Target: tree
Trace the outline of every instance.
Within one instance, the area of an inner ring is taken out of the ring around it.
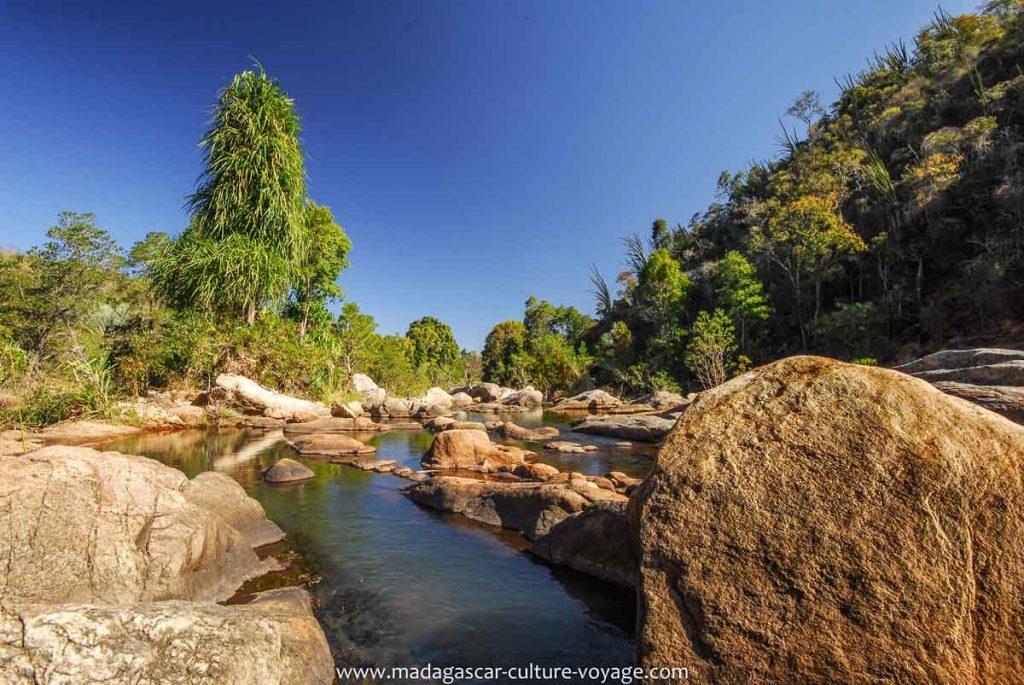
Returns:
[[[431,316],[424,316],[410,324],[406,336],[410,344],[409,352],[411,361],[414,367],[424,369],[432,383],[443,381],[450,382],[460,355],[460,350],[450,326]]]
[[[306,234],[302,241],[316,248],[304,251],[294,267],[291,310],[300,321],[300,335],[305,335],[311,314],[324,321],[328,320],[327,302],[342,297],[342,291],[337,282],[340,272],[348,266],[347,254],[353,246],[343,228],[336,223],[329,208],[310,202],[305,209],[304,230]]]
[[[251,325],[258,309],[284,296],[292,282],[293,268],[307,256],[305,168],[299,140],[299,122],[292,99],[260,68],[239,73],[219,95],[211,125],[200,144],[204,151],[204,167],[196,190],[187,202],[192,214],[190,227],[167,249],[163,250],[150,262],[155,285],[168,301],[180,306],[194,306],[213,311],[238,313]]]
[[[687,368],[693,373],[702,387],[706,389],[714,387],[724,382],[735,365],[736,346],[732,321],[724,311],[717,309],[711,314],[703,310],[698,313],[691,330],[685,356]]]
[[[749,241],[751,249],[779,268],[792,287],[796,299],[795,308],[803,345],[807,347],[806,305],[808,282],[813,290],[812,322],[816,325],[821,307],[822,284],[842,258],[864,251],[866,246],[863,240],[839,213],[835,198],[807,195],[790,202],[771,201],[767,206],[767,220],[764,225],[752,228]]]
[[[758,278],[754,267],[739,251],[731,250],[715,265],[713,277],[716,301],[739,327],[740,335],[740,350],[746,350],[746,336],[748,327],[752,322],[765,320],[769,317],[771,310],[763,290],[763,284]]]
[[[517,363],[525,352],[525,343],[527,332],[526,326],[520,321],[510,320],[496,324],[487,335],[482,354],[483,374],[484,380],[504,385],[509,385],[523,380],[523,371]]]
[[[376,334],[376,322],[371,315],[362,313],[356,303],[348,302],[343,305],[334,327],[334,338],[338,341],[339,355],[347,377],[367,365],[372,354],[374,341]]]

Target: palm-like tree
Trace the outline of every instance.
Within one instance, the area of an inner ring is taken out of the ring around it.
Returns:
[[[220,93],[209,128],[199,143],[204,151],[204,168],[199,177],[197,189],[186,201],[193,220],[184,234],[153,258],[149,266],[157,289],[174,304],[239,314],[252,324],[259,308],[282,297],[288,290],[294,265],[302,259],[307,248],[302,222],[306,200],[305,167],[299,139],[300,128],[293,101],[258,63],[256,69],[240,72]]]

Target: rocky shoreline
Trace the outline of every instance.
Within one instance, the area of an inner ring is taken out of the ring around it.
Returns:
[[[1024,580],[1018,525],[1024,506],[1024,428],[981,407],[1018,417],[1014,391],[1024,386],[1024,353],[998,349],[934,354],[893,371],[810,357],[790,358],[753,370],[695,398],[662,395],[629,404],[596,390],[546,405],[534,390],[512,391],[488,384],[398,402],[367,385],[367,400],[330,408],[270,391],[239,377],[223,377],[201,400],[205,419],[239,413],[237,424],[276,429],[302,459],[325,459],[408,480],[401,492],[416,504],[521,533],[533,555],[639,593],[639,664],[688,663],[709,680],[847,681],[866,671],[894,673],[907,682],[924,682],[918,675],[1007,683],[1019,669],[1019,608],[1013,609]],[[305,589],[283,588],[254,594],[246,604],[220,605],[249,581],[280,565],[252,550],[280,540],[284,534],[232,478],[210,471],[191,479],[151,459],[50,442],[102,442],[148,428],[86,421],[30,434],[0,434],[6,477],[0,484],[0,550],[9,563],[0,565],[0,669],[26,684],[57,670],[73,680],[121,682],[120,673],[143,674],[153,682],[332,682],[331,653]],[[565,438],[557,428],[521,426],[508,416],[541,408],[576,417],[573,432],[663,443],[653,474],[642,482],[623,474],[585,475],[538,462],[539,453],[588,454],[590,445]],[[375,456],[365,437],[409,426],[434,433],[418,471]],[[198,412],[165,403],[145,409],[150,429],[171,430],[200,424]],[[262,474],[267,483],[300,482],[314,473],[299,461],[284,457]],[[920,649],[907,635],[929,635],[962,664]],[[481,422],[459,419],[459,405],[488,415],[491,406],[518,408]],[[958,596],[989,609],[960,615]],[[679,610],[673,597],[683,597],[700,611]]]

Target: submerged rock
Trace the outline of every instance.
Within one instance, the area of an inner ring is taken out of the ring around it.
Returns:
[[[5,602],[44,603],[68,602],[113,603],[158,599],[221,600],[228,598],[243,581],[260,574],[260,562],[251,549],[270,528],[257,518],[262,510],[256,502],[241,504],[239,491],[209,476],[191,483],[180,471],[146,458],[80,447],[52,446],[22,456],[0,458],[4,474],[0,486],[0,552],[0,584]],[[244,523],[244,534],[227,523],[233,520]]]
[[[529,453],[515,447],[494,444],[490,440],[486,432],[473,429],[455,429],[443,431],[435,435],[428,452],[423,458],[421,462],[424,467],[430,469],[461,469],[485,472],[493,471],[502,466],[513,466],[523,463]]]
[[[316,475],[312,470],[300,463],[289,458],[282,458],[274,464],[263,473],[264,480],[270,483],[286,483],[307,480],[312,478]]]
[[[324,634],[312,613],[309,594],[297,587],[258,593],[250,603],[239,605],[171,601],[121,604],[109,606],[90,604],[5,604],[0,610],[0,665],[5,683],[31,685],[35,683],[106,683],[124,685],[140,683],[298,683],[314,685],[328,685],[334,681],[333,661]]]
[[[572,429],[578,432],[621,438],[641,442],[658,442],[664,438],[675,424],[675,419],[652,414],[642,415],[604,416],[586,417],[575,423]]]
[[[450,417],[443,416],[441,417],[436,417],[427,422],[424,427],[433,432],[440,432],[446,430],[477,430],[486,431],[487,429],[484,423],[468,421],[460,421]]]
[[[330,416],[330,410],[321,403],[299,399],[270,390],[243,376],[222,374],[215,379],[215,384],[227,393],[228,402],[270,418],[275,418],[287,421],[307,421],[321,417]]]
[[[700,395],[661,448],[655,470],[635,491],[632,524],[639,550],[641,574],[637,653],[640,665],[687,664],[707,682],[861,682],[877,678],[903,683],[1019,681],[1024,637],[1021,602],[1024,572],[1024,428],[901,373],[811,357],[794,357],[754,370]]]

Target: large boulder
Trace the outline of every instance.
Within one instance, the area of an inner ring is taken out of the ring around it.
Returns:
[[[421,399],[427,406],[435,407],[438,412],[451,410],[453,404],[453,397],[439,387],[434,386],[428,390]]]
[[[640,665],[686,664],[706,682],[964,682],[979,683],[1020,682],[1024,658],[1024,428],[902,373],[812,357],[793,357],[749,372],[699,396],[661,448],[655,469],[635,492],[631,522],[638,546],[641,577],[637,651]]]
[[[1024,423],[1024,387],[1016,386],[977,385],[944,381],[934,382],[934,386],[946,393],[969,401],[1006,417],[1018,423]]]
[[[309,594],[296,587],[260,593],[248,604],[224,606],[219,604],[176,601],[141,603],[126,602],[110,606],[87,604],[33,605],[5,603],[0,612],[0,681],[12,684],[59,683],[128,685],[138,683],[247,683],[328,685],[334,681],[333,663],[327,641],[311,610]]]
[[[447,430],[459,430],[468,429],[486,431],[487,429],[484,423],[469,421],[462,421],[446,416],[440,416],[430,420],[423,426],[428,430],[432,432],[439,432]]]
[[[32,603],[76,602],[85,603],[115,603],[162,599],[219,600],[229,598],[242,582],[261,573],[260,563],[252,548],[269,529],[258,522],[255,501],[244,514],[237,501],[238,492],[207,480],[192,485],[181,472],[150,459],[80,447],[52,446],[18,457],[0,458],[4,476],[0,481],[0,553],[0,583],[5,601]],[[232,520],[247,520],[245,535],[228,523]],[[225,501],[224,511],[208,508]]]
[[[465,392],[473,398],[485,402],[495,402],[500,400],[502,388],[495,383],[484,382],[466,389]]]
[[[368,412],[379,406],[386,398],[386,391],[378,386],[368,375],[357,373],[352,375],[350,381],[353,389],[364,398],[362,408]]]
[[[441,431],[435,435],[428,452],[421,461],[424,468],[445,470],[458,469],[486,472],[494,471],[501,467],[513,467],[524,462],[529,453],[516,447],[493,444],[486,432],[475,429],[454,429]]]
[[[578,432],[625,439],[641,442],[659,442],[666,436],[675,424],[675,419],[664,416],[652,414],[637,415],[599,416],[585,417],[573,425],[573,430]]]
[[[637,563],[631,542],[626,512],[627,502],[623,500],[608,500],[595,503],[582,511],[566,517],[534,541],[530,551],[554,563],[567,566],[581,572],[631,589],[635,588],[638,572]]]
[[[331,410],[332,416],[344,418],[357,418],[363,415],[364,411],[361,402],[352,400],[354,401],[336,402],[332,403]]]
[[[243,376],[222,374],[215,379],[215,384],[227,393],[229,402],[237,405],[247,411],[261,414],[266,417],[280,419],[287,421],[307,421],[322,417],[329,417],[332,412],[323,404],[300,399],[272,391]]]
[[[977,382],[978,376],[973,374],[982,374],[987,372],[974,370],[995,366],[1011,373],[1014,380],[1019,382],[1001,382],[1000,385],[1024,385],[1024,376],[1014,369],[1021,369],[1019,363],[1024,361],[1024,351],[993,348],[978,348],[958,350],[942,350],[894,368],[912,375],[934,372],[947,372],[955,370],[963,370],[963,377],[944,379],[959,382]],[[974,376],[971,380],[965,377]]]
[[[599,413],[621,405],[623,401],[603,390],[597,389],[587,391],[560,401],[554,405],[553,409],[559,411],[586,411]]]
[[[566,486],[543,483],[503,482],[491,482],[467,478],[443,476],[413,484],[403,491],[414,501],[439,511],[459,513],[477,521],[520,531],[530,540],[546,534],[551,527],[570,515],[583,510],[590,503],[585,497]]]

